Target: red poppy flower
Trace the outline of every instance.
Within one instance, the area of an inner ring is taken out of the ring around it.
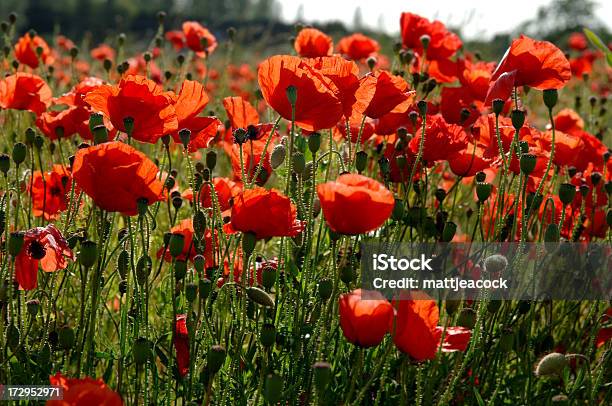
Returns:
[[[393,75],[386,71],[378,70],[375,72],[369,73],[360,80],[359,88],[356,91],[355,95],[356,101],[354,107],[356,111],[372,118],[378,118],[388,113],[401,104],[413,97],[415,93],[414,91],[409,91],[407,82],[401,77]]]
[[[185,38],[186,45],[200,57],[203,57],[213,52],[217,46],[217,41],[214,35],[206,28],[197,22],[192,21],[188,21],[183,23],[182,27]]]
[[[114,61],[115,57],[115,50],[107,44],[100,44],[98,47],[94,48],[89,52],[92,58],[100,61],[109,60]]]
[[[26,65],[34,69],[38,67],[40,61],[45,65],[53,64],[54,59],[51,50],[45,40],[38,35],[32,36],[28,33],[27,33],[19,39],[15,46],[14,50],[16,59],[21,63]],[[39,48],[43,50],[39,58],[37,51]]]
[[[89,405],[112,406],[123,406],[123,402],[119,394],[109,388],[102,379],[95,379],[90,377],[80,378],[70,378],[63,376],[59,371],[55,375],[49,377],[50,384],[54,386],[60,386],[63,390],[63,396],[62,400],[50,400],[45,403],[49,406],[85,406]]]
[[[7,109],[25,110],[40,114],[45,111],[51,103],[52,97],[52,92],[50,88],[44,80],[38,76],[28,73],[18,72],[13,75],[8,76],[0,81],[0,107]]]
[[[383,297],[383,295],[376,291],[364,291],[360,288],[353,291],[339,296],[339,315],[340,325],[346,339],[350,342],[361,347],[371,347],[380,344],[388,331],[389,327],[393,320],[394,310],[390,302]],[[362,293],[365,293],[366,298],[362,300]]]
[[[395,329],[393,332],[393,340],[399,350],[409,355],[414,359],[418,361],[422,361],[434,358],[436,354],[439,335],[435,332],[439,319],[439,310],[436,302],[421,292],[412,292],[408,295],[403,292],[399,299],[394,302],[397,310],[395,322]]]
[[[342,234],[353,235],[370,232],[380,227],[391,215],[395,202],[393,194],[380,183],[368,177],[356,174],[346,174],[338,176],[337,180],[318,185],[317,191],[327,225],[334,231]]]
[[[287,96],[287,89],[290,85],[297,89],[297,99],[295,109],[295,123],[306,131],[315,131],[326,128],[330,128],[337,123],[343,113],[342,104],[339,98],[339,89],[330,79],[301,59],[297,57],[278,55],[265,60],[258,68],[258,79],[263,96],[267,103],[285,119],[292,120],[292,108]]]
[[[436,329],[436,334],[440,336],[444,333],[444,340],[442,344],[442,352],[451,352],[462,351],[462,352],[466,350],[471,339],[471,330],[463,327],[457,326],[450,326],[445,328],[439,325]]]
[[[596,348],[602,347],[608,340],[612,339],[612,327],[603,327],[599,329],[595,342]],[[604,315],[601,319],[603,324],[609,324],[610,321],[612,321],[612,307],[609,307],[606,311]]]
[[[179,134],[180,130],[187,129],[191,131],[191,138],[188,147],[189,152],[194,152],[201,148],[206,148],[213,137],[216,135],[220,122],[216,117],[199,117],[200,112],[204,109],[209,100],[204,88],[199,82],[186,80],[182,85],[179,94],[173,97],[174,101],[174,107],[178,121],[178,129],[171,134],[176,143],[182,143]]]
[[[44,183],[41,171],[34,171],[29,189],[32,199],[32,214],[37,217],[43,216],[47,220],[52,220],[57,218],[59,213],[66,210],[68,201],[68,194],[71,188],[71,174],[68,168],[61,165],[53,164],[53,171],[45,172],[44,177]]]
[[[65,51],[69,51],[73,48],[75,47],[75,43],[69,38],[63,35],[58,35],[56,38],[56,42],[57,46]]]
[[[349,36],[343,37],[339,42],[337,46],[337,52],[353,60],[361,60],[367,58],[373,54],[377,53],[379,51],[380,47],[377,41],[360,33],[356,33]]]
[[[39,227],[31,229],[25,232],[24,239],[24,243],[20,252],[15,259],[15,280],[23,290],[34,290],[38,285],[37,276],[39,265],[44,272],[54,272],[66,268],[68,264],[68,260],[74,260],[74,255],[61,233],[52,223],[45,227]]]
[[[255,125],[259,124],[259,115],[254,107],[246,100],[241,97],[225,97],[223,100],[223,105],[226,112],[232,128],[246,128],[250,125]]]
[[[137,205],[139,200],[145,201],[149,205],[165,199],[164,187],[157,176],[158,169],[152,161],[143,153],[128,145],[118,141],[114,141],[78,150],[73,165],[73,176],[76,183],[99,207],[107,211],[121,213],[129,216],[138,214]]]
[[[410,98],[397,106],[389,112],[381,116],[375,120],[375,127],[374,132],[378,135],[388,135],[395,134],[399,128],[403,127],[411,133],[415,132],[416,128],[414,128],[408,114],[413,106],[412,98]]]
[[[231,207],[231,199],[238,194],[239,194],[242,189],[241,184],[228,178],[220,177],[216,177],[212,179],[218,203],[221,211],[225,211]],[[202,207],[207,208],[212,207],[212,199],[210,187],[208,184],[204,184],[200,191],[200,200]]]
[[[578,32],[574,32],[569,35],[568,40],[568,45],[571,49],[579,51],[585,50],[588,46],[588,44],[586,36],[582,33]]]
[[[451,171],[457,176],[466,177],[470,177],[483,170],[491,166],[491,160],[485,158],[483,149],[473,144],[468,144],[461,150],[456,152],[449,156],[448,160]]]
[[[177,368],[181,376],[185,376],[189,371],[190,357],[189,338],[186,321],[187,315],[181,314],[176,316],[175,328],[174,345],[176,353]]]
[[[333,41],[329,36],[314,28],[303,28],[298,34],[293,45],[299,56],[310,58],[332,55],[333,47]]]
[[[424,35],[429,36],[430,40],[426,55],[428,60],[447,59],[454,55],[461,47],[462,43],[458,36],[447,29],[444,24],[436,20],[432,22],[425,18],[411,13],[402,13],[400,20],[402,43],[403,47],[412,49],[419,54],[423,56],[423,46],[420,38]]]
[[[70,106],[75,106],[88,109],[91,107],[84,100],[87,94],[104,84],[102,79],[95,77],[87,77],[82,80],[71,88],[69,92],[66,93],[54,100],[55,104],[64,104]]]
[[[185,47],[185,36],[183,32],[182,31],[174,30],[175,31],[170,31],[166,32],[165,36],[166,40],[167,40],[171,43],[175,50],[179,51]]]
[[[497,86],[493,83],[487,98],[487,103],[497,98],[505,100],[509,97],[513,87],[526,86],[541,90],[550,89],[560,89],[571,77],[571,71],[569,62],[561,50],[551,43],[546,41],[537,41],[522,34],[518,39],[514,40],[495,70],[492,76],[492,81],[504,80],[504,86]],[[499,88],[504,91],[496,91],[494,97],[491,93]],[[507,76],[502,77],[503,73]]]
[[[571,71],[573,76],[581,78],[585,75],[591,74],[594,62],[597,58],[597,54],[588,50],[583,52],[580,56],[570,59],[570,65]]]
[[[350,117],[348,122],[350,137],[352,143],[357,143],[358,141],[360,130],[361,132],[361,136],[360,143],[363,145],[373,137],[375,132],[374,124],[372,119],[366,118],[362,128],[363,115],[355,112]],[[347,138],[347,120],[340,120],[334,129],[334,138],[338,141]]]
[[[76,107],[68,107],[70,108],[60,111],[56,110],[43,112],[36,120],[36,125],[46,137],[52,140],[56,140],[59,138],[63,138],[70,137],[78,132],[78,128],[84,121],[88,120],[90,115],[88,111],[82,108]]]
[[[461,126],[446,123],[441,115],[427,116],[425,140],[422,157],[423,161],[430,163],[443,160],[447,160],[455,153],[463,150],[467,145],[467,135]],[[416,136],[410,141],[409,146],[412,152],[416,155],[419,149],[421,136],[421,132],[418,132]]]
[[[124,121],[127,117],[133,119],[132,138],[143,142],[154,143],[163,135],[170,134],[178,129],[178,122],[171,94],[163,91],[161,87],[154,82],[142,76],[129,75],[122,78],[118,86],[103,85],[87,94],[85,100],[94,110],[99,111],[109,118],[115,128],[126,133]]]
[[[349,61],[339,56],[332,56],[328,57],[311,58],[307,62],[319,72],[332,81],[336,86],[338,90],[337,96],[340,100],[342,104],[345,117],[350,117],[352,113],[354,104],[356,100],[355,93],[359,87],[360,83],[359,78],[359,68],[353,61]]]
[[[246,190],[234,197],[234,201],[231,212],[231,222],[227,228],[230,231],[250,232],[255,234],[258,239],[274,237],[289,236],[295,236],[303,230],[303,225],[297,218],[297,211],[290,199],[274,189],[269,190],[259,187]]]

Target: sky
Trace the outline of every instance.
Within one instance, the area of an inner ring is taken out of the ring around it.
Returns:
[[[437,19],[451,26],[462,26],[462,36],[468,39],[489,38],[500,32],[508,32],[522,22],[534,18],[539,7],[550,3],[550,0],[434,0],[277,0],[281,5],[281,14],[284,21],[294,22],[301,6],[304,19],[306,23],[334,21],[340,20],[350,26],[353,21],[355,8],[360,7],[363,22],[366,27],[374,29],[382,29],[389,33],[399,32],[399,17],[402,11],[409,11],[431,19]],[[612,24],[612,0],[599,0],[598,14],[601,20]]]

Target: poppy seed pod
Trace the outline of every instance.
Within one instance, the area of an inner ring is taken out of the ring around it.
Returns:
[[[549,108],[547,109],[552,110],[557,103],[558,99],[558,93],[557,89],[547,89],[543,91],[543,98],[544,104]]]
[[[321,299],[326,300],[330,298],[333,290],[333,284],[331,280],[327,278],[324,278],[319,281],[318,286],[318,294]]]
[[[254,251],[257,240],[256,236],[254,233],[250,232],[244,232],[242,238],[242,249],[244,253],[247,257],[250,256],[253,251]]]
[[[265,266],[262,270],[262,284],[265,288],[269,290],[270,289],[274,286],[276,280],[277,270],[273,267],[269,266]]]
[[[426,35],[421,35],[419,39],[425,50],[427,50],[428,47],[431,41],[431,37],[430,36],[425,34]]]
[[[93,136],[94,144],[97,145],[105,142],[108,141],[108,129],[103,125],[98,125],[92,130]]]
[[[559,242],[560,237],[560,233],[558,225],[554,223],[552,223],[547,226],[544,236],[544,241],[547,243],[554,243]]]
[[[12,154],[12,159],[14,163],[15,163],[17,167],[22,163],[23,163],[26,157],[27,149],[26,145],[20,142],[14,144]]]
[[[513,110],[511,113],[511,121],[513,126],[517,131],[521,129],[525,121],[525,112],[521,110]]]
[[[107,72],[109,72],[112,67],[112,61],[110,59],[106,58],[105,58],[103,62],[103,69]]]
[[[274,325],[270,323],[264,323],[261,328],[260,334],[260,338],[261,344],[265,347],[270,347],[275,343],[276,339],[276,329]]]
[[[405,210],[404,202],[400,199],[396,198],[395,200],[395,204],[391,216],[393,220],[399,221],[403,218]]]
[[[98,257],[98,251],[96,242],[89,240],[85,240],[87,241],[82,241],[80,245],[81,249],[79,255],[79,261],[85,268],[89,268],[95,264]]]
[[[2,172],[6,177],[10,167],[10,157],[6,154],[0,154],[0,172]]]
[[[313,132],[308,138],[308,147],[310,151],[313,155],[315,154],[319,151],[321,142],[321,134],[317,132]]]
[[[177,257],[182,253],[184,247],[185,237],[183,234],[179,233],[172,233],[170,238],[169,245],[169,251],[172,257],[176,258]]]
[[[539,377],[540,376],[560,375],[568,364],[567,358],[564,354],[553,352],[543,357],[538,363],[535,370],[535,375]]]
[[[195,256],[194,255],[193,261],[195,270],[200,274],[203,273],[205,264],[205,257],[199,254]]]
[[[521,158],[520,159],[520,167],[521,171],[525,176],[529,176],[533,171],[535,169],[536,163],[536,156],[532,154],[522,154]]]
[[[279,144],[274,147],[270,157],[270,163],[273,169],[280,167],[283,163],[285,159],[286,155],[286,149],[284,145],[283,144]]]
[[[226,355],[226,351],[224,347],[220,345],[213,345],[210,349],[207,354],[207,368],[210,373],[214,374],[220,370],[223,365],[225,361]]]
[[[423,100],[420,100],[417,104],[418,109],[421,115],[421,116],[425,116],[427,113],[427,102]]]
[[[297,174],[303,174],[303,173],[305,169],[306,161],[304,156],[305,155],[300,152],[296,152],[293,156],[293,171]]]
[[[602,178],[602,174],[599,172],[595,171],[591,173],[591,182],[593,186],[597,186],[601,180]]]
[[[9,236],[8,247],[8,252],[11,256],[16,257],[21,251],[24,244],[24,240],[25,234],[20,231],[15,232],[11,232]]]
[[[151,349],[151,342],[145,338],[141,337],[135,340],[133,347],[133,353],[134,361],[138,364],[143,364],[149,360],[152,354]]]
[[[462,327],[468,328],[469,329],[473,329],[476,323],[476,317],[477,319],[476,313],[473,309],[469,308],[464,308],[460,313],[457,320],[457,324]]]
[[[447,195],[447,192],[442,188],[438,188],[435,193],[435,196],[438,202],[442,203],[445,199]]]
[[[377,63],[377,59],[373,56],[371,56],[367,58],[366,62],[371,72],[375,67]]]
[[[193,217],[193,225],[194,231],[195,233],[203,236],[206,230],[206,216],[202,210],[197,210],[199,211],[196,211]]]
[[[132,133],[134,128],[134,118],[129,116],[123,118],[123,122],[125,130],[129,137]]]
[[[144,285],[147,279],[151,272],[152,268],[152,261],[151,257],[145,254],[145,255],[141,256],[137,262],[136,267],[136,273],[137,281],[141,286]]]
[[[208,298],[211,292],[212,288],[212,282],[209,278],[199,279],[198,287],[200,298],[204,300]]]
[[[190,141],[191,141],[191,130],[184,128],[179,131],[179,137],[185,149],[187,149]]]
[[[187,299],[188,302],[191,303],[196,299],[198,290],[198,286],[196,284],[192,283],[188,283],[185,287],[185,295]]]
[[[454,222],[446,222],[443,229],[442,234],[442,242],[450,242],[453,238],[456,232],[457,226]]]
[[[327,362],[316,362],[313,366],[315,385],[319,393],[323,393],[327,387],[331,379],[331,365]]]
[[[558,194],[559,198],[564,205],[568,205],[569,204],[573,201],[576,194],[576,186],[572,184],[568,183],[564,183],[560,185]]]
[[[297,99],[297,89],[295,86],[291,85],[286,88],[286,95],[288,100],[291,105],[295,107]]]
[[[264,392],[263,394],[266,401],[270,404],[277,404],[280,400],[282,395],[283,387],[283,381],[281,377],[275,374],[268,374],[265,380],[264,387]]]
[[[504,100],[500,99],[494,99],[492,102],[492,108],[495,115],[500,115],[503,110],[504,104],[505,104]]]
[[[481,182],[476,184],[476,193],[480,203],[484,202],[488,199],[491,194],[492,190],[492,185],[489,183]]]
[[[274,307],[274,299],[267,293],[263,290],[259,288],[255,287],[249,287],[245,290],[249,299],[256,303],[265,307]]]
[[[361,150],[356,153],[355,162],[355,166],[358,172],[360,173],[364,171],[367,165],[368,154],[365,151]]]
[[[583,184],[581,185],[580,185],[579,189],[582,196],[585,197],[587,196],[590,190],[590,188],[587,184]]]
[[[33,299],[28,301],[27,300],[26,305],[27,311],[32,317],[36,316],[40,307],[40,301],[37,299]]]

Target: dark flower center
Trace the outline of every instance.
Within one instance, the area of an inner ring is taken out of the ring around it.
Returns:
[[[45,257],[46,253],[46,249],[39,241],[35,240],[29,244],[27,251],[27,254],[33,259],[39,260]]]

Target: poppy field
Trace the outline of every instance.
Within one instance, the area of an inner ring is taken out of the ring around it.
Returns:
[[[0,24],[4,45],[0,65],[0,385],[52,385],[62,388],[62,399],[48,400],[48,405],[591,405],[612,403],[612,287],[602,282],[600,300],[505,300],[435,299],[418,290],[400,290],[392,299],[362,288],[361,243],[371,239],[393,243],[593,243],[612,249],[612,173],[609,93],[612,74],[612,51],[589,27],[558,44],[522,35],[513,38],[501,60],[485,60],[464,45],[461,38],[443,24],[406,11],[398,17],[400,35],[391,47],[358,32],[337,39],[316,28],[300,25],[282,50],[262,54],[238,52],[239,29],[218,33],[193,20],[171,27],[160,11],[155,36],[135,45],[123,34],[85,49],[59,33],[49,36],[17,29],[18,15],[11,14]],[[503,266],[497,257],[457,267],[463,275]]]

